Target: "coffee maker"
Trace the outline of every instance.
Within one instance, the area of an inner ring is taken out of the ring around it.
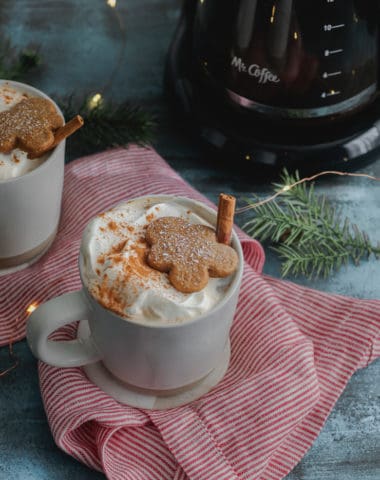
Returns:
[[[173,104],[185,120],[187,125],[215,149],[234,162],[240,160],[273,167],[297,167],[304,171],[340,165],[354,167],[378,158],[380,154],[379,40],[380,0],[236,0],[232,1],[210,0],[184,0],[180,19],[167,58],[165,82]]]

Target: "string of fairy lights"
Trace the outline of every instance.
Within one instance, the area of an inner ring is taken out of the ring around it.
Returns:
[[[297,186],[305,183],[313,181],[320,177],[330,175],[340,176],[357,177],[366,178],[375,181],[380,182],[380,178],[369,174],[363,173],[356,173],[339,171],[327,170],[328,171],[323,171],[308,177],[301,178],[293,183],[284,185],[283,187],[274,194],[257,202],[247,205],[236,210],[236,213],[242,213],[259,207],[274,200],[281,195],[291,190]]]

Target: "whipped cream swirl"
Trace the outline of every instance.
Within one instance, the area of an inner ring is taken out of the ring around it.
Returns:
[[[119,205],[107,212],[100,214],[90,221],[83,234],[81,246],[82,268],[82,278],[90,293],[106,308],[125,318],[139,323],[164,325],[184,322],[199,316],[213,308],[223,297],[231,282],[231,276],[226,278],[211,278],[205,288],[199,292],[187,294],[178,291],[170,284],[167,274],[152,269],[144,260],[148,246],[145,241],[145,231],[147,224],[159,217],[173,216],[180,217],[191,223],[209,225],[206,221],[175,200],[159,204],[153,199],[137,199]]]

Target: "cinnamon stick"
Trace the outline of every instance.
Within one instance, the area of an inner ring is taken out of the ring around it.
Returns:
[[[52,149],[56,146],[62,141],[71,135],[76,131],[83,126],[84,122],[83,118],[79,115],[77,115],[64,125],[56,130],[54,134],[54,142],[46,149],[42,151],[38,152],[29,153],[28,156],[29,159],[37,158],[41,156],[48,151]]]
[[[219,200],[217,217],[216,234],[218,243],[223,243],[229,245],[231,240],[231,235],[234,221],[234,217],[236,201],[234,196],[222,193],[219,196]]]

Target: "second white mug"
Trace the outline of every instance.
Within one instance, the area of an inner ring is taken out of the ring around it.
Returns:
[[[35,169],[17,177],[0,180],[0,275],[28,266],[39,258],[49,247],[53,241],[57,232],[61,209],[61,203],[64,175],[65,141],[62,141],[55,149],[48,153],[48,158]],[[42,97],[54,102],[42,92],[30,86],[17,82],[0,80],[0,86],[5,84],[17,90],[35,97]],[[55,105],[62,118],[64,118],[59,108]]]

